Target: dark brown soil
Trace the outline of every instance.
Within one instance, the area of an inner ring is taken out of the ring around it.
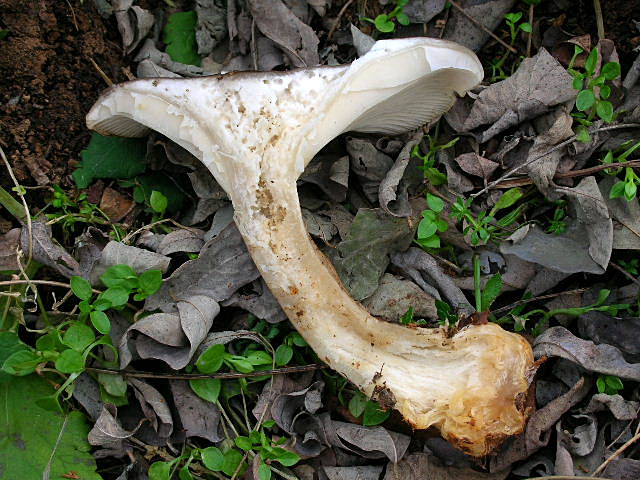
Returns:
[[[0,141],[19,181],[27,185],[68,184],[66,177],[90,135],[84,124],[84,115],[106,84],[94,66],[92,59],[114,83],[126,79],[121,67],[122,61],[119,33],[114,23],[104,21],[94,9],[93,2],[49,0],[30,1],[18,0],[0,0],[0,28],[10,31],[8,37],[0,41]],[[3,186],[8,186],[9,177],[3,173],[0,177]]]

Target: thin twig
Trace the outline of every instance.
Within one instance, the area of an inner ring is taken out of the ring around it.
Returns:
[[[149,378],[179,380],[204,379],[232,379],[283,374],[290,374],[324,369],[329,368],[325,365],[317,364],[309,364],[309,365],[285,367],[247,373],[229,372],[225,373],[203,374],[181,374],[125,371],[90,367],[86,368],[87,371],[138,378]]]
[[[593,0],[594,7],[597,27],[599,41],[600,40],[606,39],[605,34],[604,25],[602,11],[601,6],[599,0]]]
[[[340,22],[341,18],[344,14],[349,6],[353,3],[353,0],[348,0],[343,6],[339,12],[327,36],[327,40],[331,40]]]
[[[104,80],[106,84],[110,87],[114,85],[114,83],[98,65],[94,60],[92,57],[88,57],[90,61],[98,73],[100,77]]]
[[[514,174],[535,162],[544,158],[548,155],[574,142],[577,138],[575,135],[556,145],[548,150],[518,166],[512,168],[496,180],[489,183],[477,193],[471,194],[471,198],[474,198],[494,188],[499,184],[510,178]],[[590,133],[629,128],[636,128],[640,127],[640,123],[627,123],[625,124],[611,125],[595,129]]]
[[[532,31],[528,33],[527,39],[526,56],[526,57],[530,57],[532,43],[533,29],[534,7],[534,3],[529,4],[529,23],[531,26]]]
[[[640,439],[640,433],[637,428],[635,435],[628,441],[619,448],[600,465],[592,474],[592,478],[605,470],[608,465],[625,451],[629,447],[634,443]],[[640,423],[639,428],[640,430]]]
[[[506,311],[508,311],[520,305],[526,304],[531,302],[544,300],[556,297],[563,295],[572,295],[576,294],[583,293],[588,290],[585,288],[543,295],[527,299],[523,299],[515,302],[511,304],[489,312],[494,315]]]
[[[490,30],[485,27],[485,26],[470,15],[458,4],[454,0],[449,0],[449,3],[457,9],[463,15],[475,25],[486,33],[492,37],[507,49],[513,53],[517,54],[519,52],[515,48],[504,41],[496,35]]]
[[[613,262],[609,262],[609,265],[617,270],[625,276],[630,280],[637,285],[640,285],[640,281],[620,266]]]
[[[185,226],[170,218],[166,218],[141,227],[135,231],[127,235],[122,239],[121,243],[126,243],[131,240],[134,236],[141,232],[149,230],[155,226],[168,222],[181,229],[187,230],[196,233],[197,229],[190,227]]]

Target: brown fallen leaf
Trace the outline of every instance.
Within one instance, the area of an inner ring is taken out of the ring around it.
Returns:
[[[113,189],[109,187],[104,189],[100,203],[100,208],[109,218],[112,222],[117,222],[124,218],[132,208],[134,204],[133,200]]]

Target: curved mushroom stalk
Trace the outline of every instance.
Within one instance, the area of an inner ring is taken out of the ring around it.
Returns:
[[[208,167],[233,201],[236,223],[261,274],[293,324],[321,359],[386,407],[394,407],[416,428],[438,427],[443,435],[464,451],[476,456],[488,454],[502,439],[523,430],[526,420],[522,399],[529,386],[528,376],[534,359],[527,341],[494,325],[468,326],[449,339],[442,329],[411,328],[376,320],[348,295],[328,261],[316,248],[304,228],[295,182],[312,156],[337,135],[347,131],[398,133],[412,129],[438,117],[452,105],[456,93],[463,94],[482,79],[482,69],[473,52],[452,43],[426,38],[379,41],[369,53],[349,66],[319,67],[289,72],[239,73],[207,78],[138,80],[108,89],[86,117],[89,127],[103,134],[141,136],[151,127],[185,147]]]

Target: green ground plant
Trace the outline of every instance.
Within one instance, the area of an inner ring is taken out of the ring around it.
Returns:
[[[635,172],[633,167],[620,167],[613,169],[606,169],[602,171],[608,175],[617,175],[624,170],[624,180],[619,181],[612,186],[609,194],[609,198],[619,198],[624,197],[627,201],[631,201],[636,198],[637,189],[640,184],[640,178]],[[614,151],[609,150],[601,162],[606,165],[609,164],[626,162],[629,156],[640,147],[640,141],[634,143],[630,140],[622,144],[619,148]]]
[[[517,39],[518,33],[521,31],[531,34],[532,30],[532,25],[528,22],[521,22],[523,14],[522,12],[512,12],[504,15],[505,21],[509,29],[510,38],[509,39],[509,45],[513,47]],[[491,73],[490,82],[494,83],[501,80],[505,80],[509,76],[504,70],[505,62],[509,57],[510,51],[508,48],[501,57],[491,60],[489,66]]]
[[[373,24],[380,33],[391,33],[395,31],[396,25],[396,20],[400,25],[407,26],[410,22],[408,15],[404,12],[404,8],[409,2],[409,0],[394,0],[394,8],[388,13],[384,13],[377,15],[375,19],[363,16],[360,19]]]

